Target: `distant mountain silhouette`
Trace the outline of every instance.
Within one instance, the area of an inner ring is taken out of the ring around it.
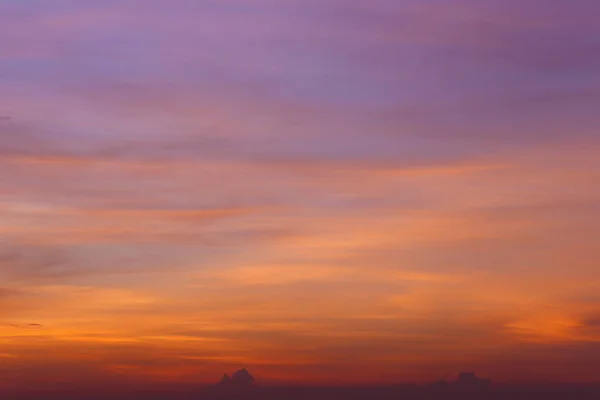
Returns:
[[[226,373],[218,384],[219,386],[234,387],[252,387],[256,386],[255,378],[245,368],[235,372],[231,377]]]
[[[461,372],[458,377],[458,381],[454,381],[452,385],[457,389],[465,391],[488,391],[491,387],[491,380],[487,379],[483,379],[476,376],[475,372]]]
[[[491,381],[477,377],[473,372],[458,373],[457,378],[447,381],[440,381],[428,385],[410,384],[363,386],[258,386],[250,373],[246,369],[232,375],[224,374],[221,380],[215,379],[215,384],[199,388],[195,383],[188,385],[158,383],[141,386],[82,386],[74,389],[70,387],[51,387],[28,390],[20,393],[0,389],[0,399],[13,400],[104,400],[108,399],[117,400],[600,400],[600,384],[571,384],[511,385],[498,383],[491,386]]]
[[[232,379],[228,374],[224,374],[224,375],[219,383],[219,385],[226,385],[231,383],[231,379]]]
[[[235,372],[232,375],[224,374],[220,381],[208,388],[205,394],[214,399],[250,399],[255,393],[258,388],[254,377],[245,368]]]

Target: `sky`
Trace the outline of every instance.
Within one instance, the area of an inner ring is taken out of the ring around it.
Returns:
[[[114,382],[206,383],[218,380],[224,374],[246,366],[261,382],[309,384],[431,381],[472,370],[498,381],[594,381],[600,368],[600,115],[600,2],[591,0],[0,0],[0,389]]]

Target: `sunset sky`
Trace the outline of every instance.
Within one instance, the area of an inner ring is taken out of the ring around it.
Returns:
[[[591,0],[0,0],[0,389],[97,382],[214,382],[223,374],[245,366],[263,383],[377,383],[452,378],[460,370],[474,370],[497,381],[591,381],[600,379],[600,93],[600,1]]]

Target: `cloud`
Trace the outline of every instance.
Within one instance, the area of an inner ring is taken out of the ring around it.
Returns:
[[[1,325],[15,328],[22,329],[32,329],[43,328],[44,326],[40,324],[34,323],[30,323],[26,324],[1,324]]]
[[[596,329],[600,328],[600,317],[590,317],[592,318],[588,318],[582,321],[582,324],[586,327],[593,328],[591,329]],[[600,336],[599,339],[600,341]]]
[[[20,293],[18,290],[6,288],[0,288],[0,300],[9,298],[19,294]]]
[[[69,265],[67,256],[64,249],[40,246],[32,246],[8,245],[4,243],[5,248],[0,257],[0,272],[5,278],[10,280],[17,279],[59,279],[78,273]]]

